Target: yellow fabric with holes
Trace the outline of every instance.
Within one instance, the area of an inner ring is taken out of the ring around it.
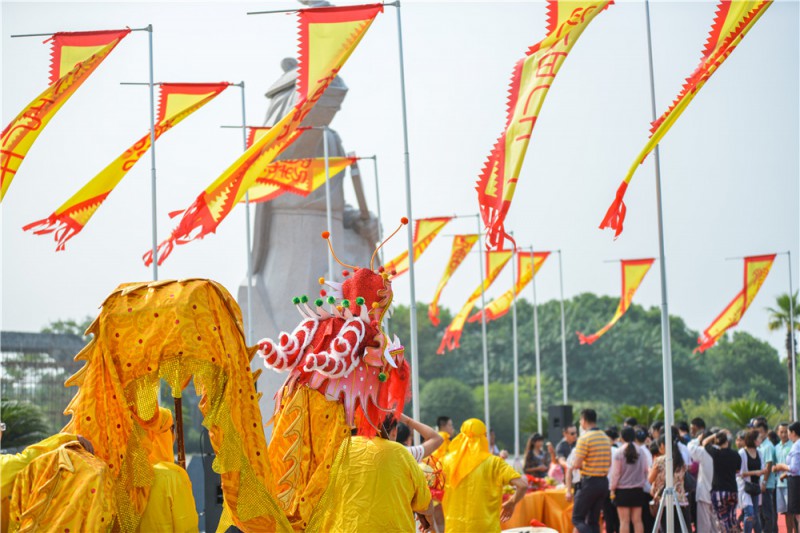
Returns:
[[[0,533],[6,533],[8,529],[9,513],[9,504],[15,479],[20,472],[38,457],[59,447],[68,442],[76,441],[76,436],[60,432],[26,448],[18,454],[0,454]]]
[[[111,530],[115,511],[113,481],[103,461],[86,451],[76,440],[62,445],[53,451],[40,456],[17,475],[12,494],[9,516],[9,533],[48,532],[102,532]]]
[[[146,427],[156,419],[159,379],[164,379],[178,398],[191,378],[201,399],[199,405],[216,457],[212,468],[221,475],[224,498],[235,524],[244,531],[292,531],[274,496],[273,483],[254,382],[259,374],[250,372],[250,361],[256,352],[245,345],[240,308],[223,286],[209,280],[188,279],[121,285],[105,300],[100,314],[88,330],[94,338],[75,359],[86,361],[86,365],[67,381],[67,386],[79,386],[77,393],[64,412],[73,416],[65,431],[84,435],[94,444],[96,455],[106,462],[114,480],[120,526],[123,533],[135,533],[148,500],[154,476],[144,441]]]

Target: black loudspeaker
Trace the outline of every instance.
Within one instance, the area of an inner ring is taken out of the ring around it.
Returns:
[[[563,437],[563,429],[573,423],[573,413],[571,405],[552,405],[548,407],[548,439],[555,446]]]

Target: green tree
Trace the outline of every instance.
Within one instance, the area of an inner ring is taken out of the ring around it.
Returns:
[[[614,420],[619,424],[623,423],[625,419],[631,417],[636,419],[638,424],[646,427],[650,426],[653,422],[660,420],[664,421],[664,410],[661,404],[652,406],[646,405],[637,406],[631,405],[622,405],[614,416]]]
[[[800,332],[800,323],[795,316],[792,321],[792,311],[797,314],[798,306],[798,293],[796,292],[790,297],[788,293],[780,295],[776,298],[777,307],[773,308],[766,308],[769,313],[768,329],[771,331],[786,331],[786,338],[785,345],[787,356],[786,362],[787,366],[787,376],[788,390],[787,401],[791,409],[792,393],[794,382],[798,377],[792,373],[793,361],[795,361],[794,367],[796,370],[796,345],[792,345],[791,325],[794,321],[794,329]]]
[[[50,322],[49,324],[41,329],[41,333],[68,334],[75,335],[83,338],[87,343],[91,336],[84,335],[86,331],[92,323],[94,319],[94,317],[87,315],[83,320],[79,322],[74,319],[58,320]]]
[[[498,446],[513,452],[514,448],[514,389],[513,382],[504,383],[496,382],[491,382],[489,386],[490,420],[491,429],[495,431]],[[536,381],[535,376],[522,376],[519,383],[520,450],[524,450],[525,443],[530,434],[537,431]],[[561,392],[560,384],[548,376],[543,374],[542,382],[543,426],[541,430],[545,436],[547,432],[547,410],[546,406],[557,402]],[[478,413],[477,418],[484,420],[485,416],[483,407],[484,397],[484,386],[473,389],[473,396]]]
[[[592,332],[606,323],[618,306],[618,298],[584,293],[565,301],[567,339],[569,400],[576,414],[581,408],[590,407],[597,411],[602,425],[608,425],[622,404],[654,406],[663,402],[661,334],[660,308],[647,308],[634,304],[616,325],[593,345],[580,345],[575,331]],[[673,357],[674,394],[677,402],[694,401],[697,408],[721,411],[710,404],[701,405],[705,398],[725,403],[755,390],[761,399],[776,406],[784,403],[783,371],[776,351],[766,343],[745,333],[737,333],[721,340],[718,345],[701,355],[693,354],[699,332],[689,329],[681,317],[670,316]],[[422,389],[431,380],[450,377],[472,389],[483,385],[483,352],[480,322],[466,323],[458,349],[442,355],[435,354],[452,314],[445,307],[441,311],[441,323],[434,327],[428,319],[426,303],[418,304],[419,376]],[[560,305],[556,299],[538,305],[541,370],[544,379],[543,408],[561,403],[560,387],[562,379]],[[486,324],[490,383],[511,384],[513,376],[512,313]],[[532,304],[523,298],[517,302],[519,371],[520,384],[536,376]],[[390,323],[391,333],[396,333],[407,348],[407,357],[410,361],[408,307],[399,305]],[[553,395],[548,394],[547,382],[555,384]],[[482,416],[482,401],[476,406],[478,416]],[[686,417],[700,416],[687,409]],[[528,429],[535,429],[535,418]],[[523,419],[523,428],[530,421]]]
[[[751,391],[756,392],[761,399],[773,405],[781,405],[785,400],[783,392],[784,375],[777,352],[771,345],[745,332],[737,331],[731,336],[727,334],[720,339],[717,344],[701,356],[705,364],[705,371],[715,379],[714,389],[698,391],[699,395],[708,394],[712,390],[724,400],[730,400],[747,395]]]
[[[723,427],[727,425],[728,421],[724,414],[728,406],[729,402],[722,400],[716,393],[711,393],[698,399],[689,398],[681,400],[681,411],[686,414],[687,419],[698,417],[703,419],[707,428],[718,427]]]
[[[420,414],[423,422],[435,427],[436,419],[440,416],[448,416],[453,420],[456,430],[464,420],[477,416],[477,411],[471,389],[455,378],[440,378],[427,381],[420,393]]]
[[[2,441],[2,447],[7,449],[27,446],[43,439],[48,435],[48,428],[41,411],[37,406],[31,403],[9,400],[4,398],[0,400],[0,416],[7,429],[3,432]]]

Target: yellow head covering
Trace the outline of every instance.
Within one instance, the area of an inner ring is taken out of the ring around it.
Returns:
[[[148,458],[151,464],[162,462],[174,463],[172,424],[173,426],[173,417],[170,410],[159,406],[158,412],[152,423],[144,426],[146,437],[146,441],[144,445],[148,453]]]
[[[442,445],[433,452],[432,455],[441,461],[447,455],[451,441],[451,438],[449,433],[445,431],[439,431],[438,433],[443,439]]]
[[[452,441],[449,446],[449,452],[444,461],[444,470],[446,478],[451,486],[457,486],[463,479],[483,462],[489,455],[489,444],[486,436],[487,432],[486,426],[482,421],[473,418],[465,421],[461,427],[461,432]]]

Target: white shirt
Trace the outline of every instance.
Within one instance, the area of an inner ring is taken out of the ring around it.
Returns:
[[[677,444],[683,460],[687,468],[690,464],[692,462],[690,453],[686,445],[682,442],[678,440]]]
[[[699,464],[697,480],[696,499],[698,502],[711,503],[711,499],[710,495],[713,477],[713,459],[701,444],[700,437],[691,441],[688,446],[689,451],[693,460]]]
[[[647,472],[649,472],[653,464],[653,459],[652,454],[649,449],[646,445],[642,444],[643,445],[638,445],[640,453],[646,457]],[[647,479],[644,486],[643,490],[649,494],[652,487],[651,483]]]
[[[415,461],[415,462],[419,463],[423,460],[424,456],[424,449],[423,445],[417,445],[415,446],[406,446],[406,448],[412,455]]]

